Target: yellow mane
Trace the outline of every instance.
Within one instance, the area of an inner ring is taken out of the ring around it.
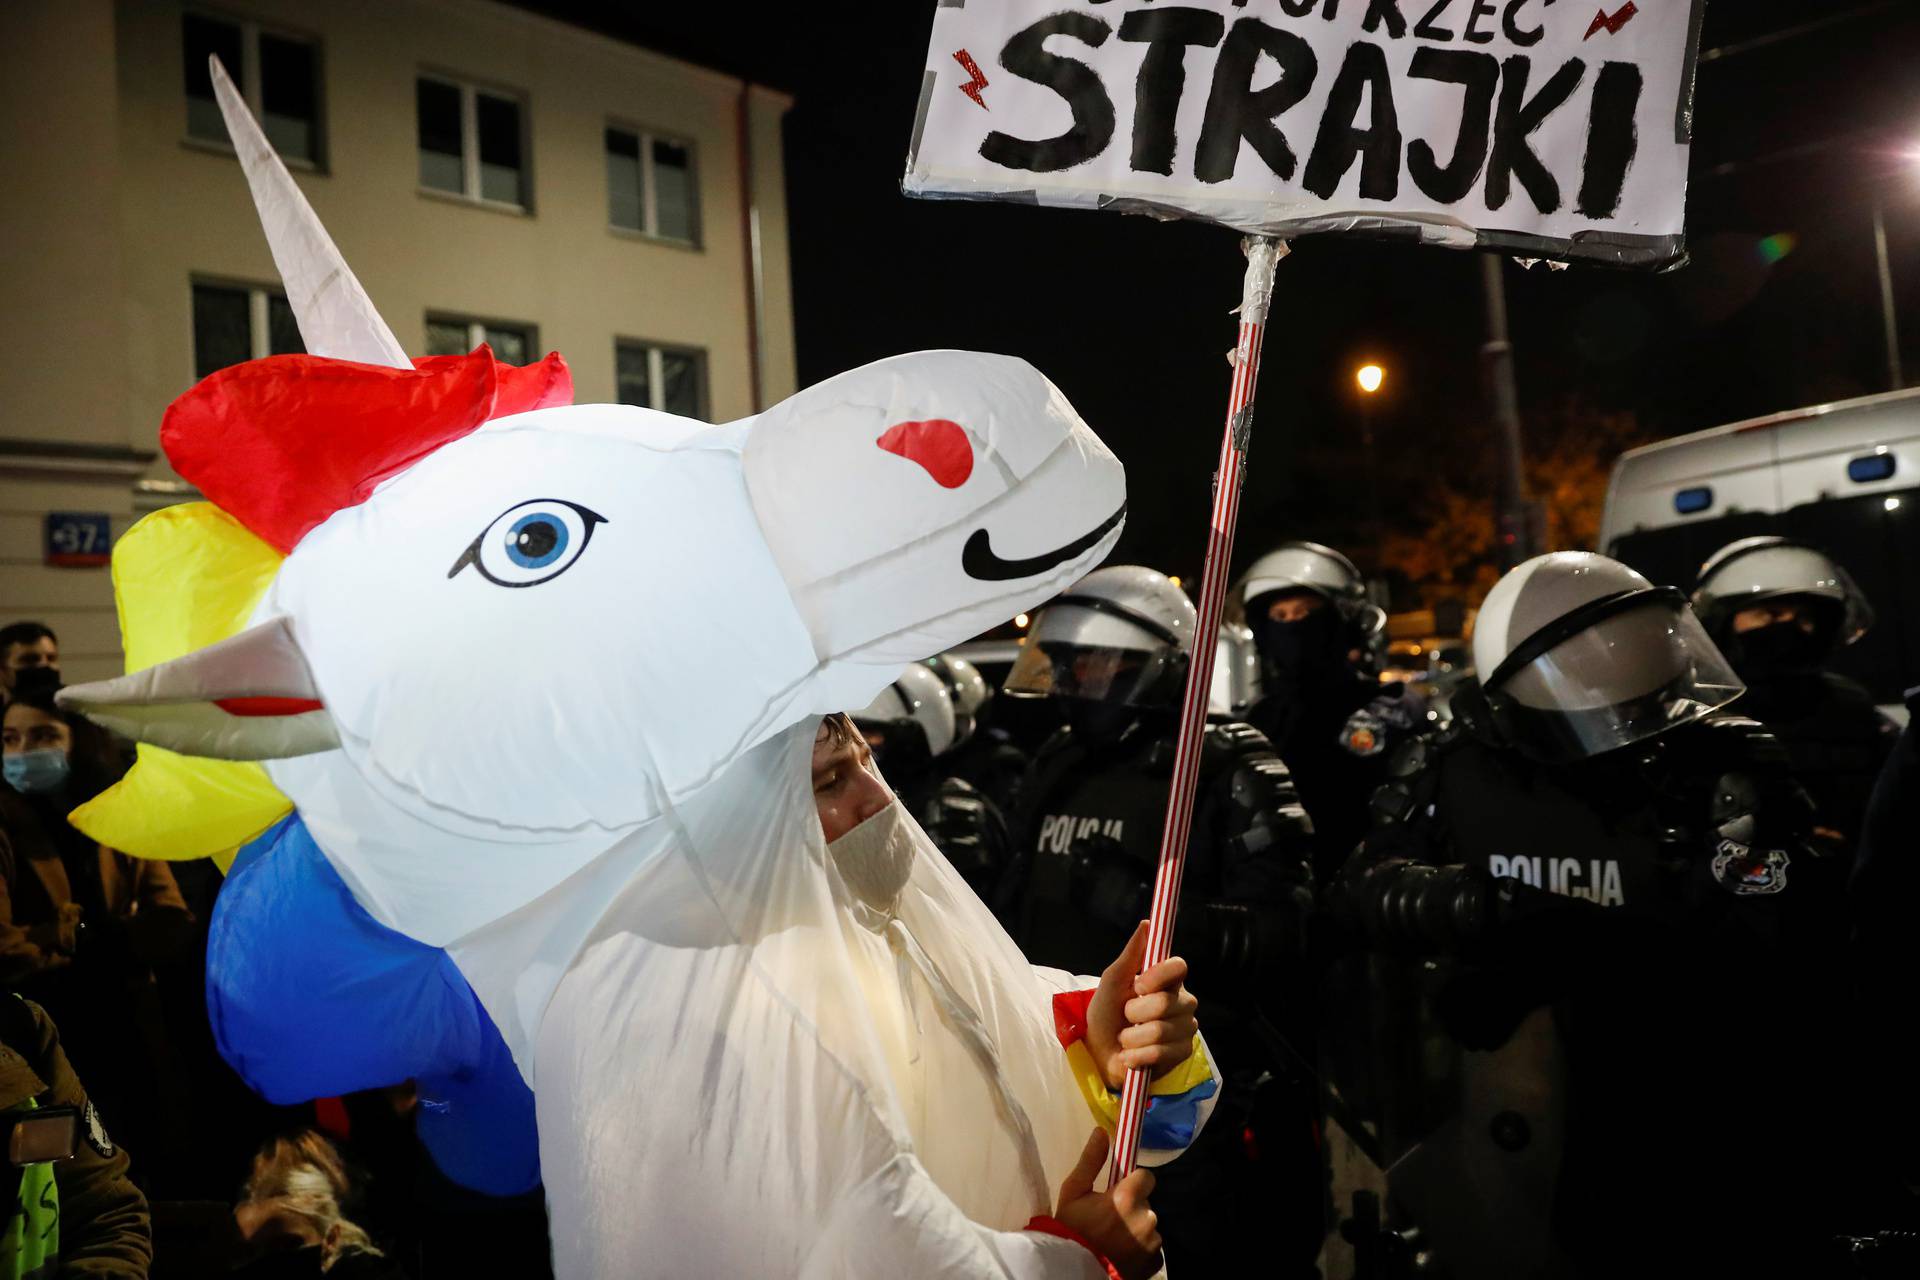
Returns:
[[[279,568],[283,556],[212,504],[203,502],[164,508],[140,520],[120,539],[113,552],[112,573],[128,673],[142,670],[220,641],[244,629]],[[141,743],[135,765],[120,782],[71,813],[74,825],[97,841],[135,856],[176,860],[211,857],[225,870],[238,848],[291,811],[292,806],[257,763],[192,758]]]

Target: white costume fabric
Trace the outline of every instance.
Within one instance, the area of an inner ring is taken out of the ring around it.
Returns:
[[[821,714],[864,705],[902,668],[1046,600],[1100,562],[1118,538],[1125,509],[1123,470],[1056,389],[1022,360],[957,351],[900,356],[824,381],[755,416],[716,427],[624,405],[552,405],[490,418],[400,450],[372,450],[363,424],[355,448],[379,467],[330,477],[339,499],[316,525],[288,524],[288,497],[316,467],[349,468],[302,435],[303,463],[260,474],[229,462],[240,443],[271,462],[283,418],[351,383],[388,400],[340,403],[392,416],[437,377],[506,381],[485,351],[411,369],[219,69],[214,78],[310,351],[214,373],[169,412],[170,457],[224,507],[187,517],[267,567],[251,630],[124,678],[66,691],[67,703],[158,748],[227,761],[260,760],[352,897],[377,924],[451,956],[534,1091],[558,1276],[566,1280],[644,1276],[1098,1277],[1102,1271],[1080,1245],[1020,1228],[1050,1205],[1093,1125],[1052,1028],[1051,994],[1086,983],[1031,969],[994,919],[898,806],[827,852],[810,791],[810,751]]]

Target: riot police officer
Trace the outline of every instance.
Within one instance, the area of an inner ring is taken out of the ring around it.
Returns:
[[[1324,877],[1337,869],[1367,830],[1368,798],[1386,778],[1385,764],[1393,748],[1422,724],[1414,703],[1399,684],[1382,685],[1374,674],[1385,623],[1385,614],[1367,600],[1361,574],[1343,554],[1315,542],[1287,542],[1254,562],[1235,591],[1259,652],[1261,697],[1246,718],[1267,737],[1286,764],[1315,828],[1315,873]]]
[[[1847,1149],[1846,1101],[1833,1069],[1848,1064],[1840,856],[1814,833],[1812,809],[1776,740],[1757,722],[1725,711],[1743,686],[1679,593],[1598,554],[1565,552],[1529,560],[1499,581],[1481,608],[1473,639],[1479,686],[1463,690],[1454,728],[1409,745],[1375,803],[1379,822],[1330,895],[1348,923],[1378,946],[1439,955],[1401,966],[1394,1010],[1372,1014],[1397,1042],[1368,1056],[1390,1068],[1374,1088],[1393,1198],[1415,1218],[1449,1275],[1816,1274],[1825,1238],[1864,1203],[1848,1197],[1866,1165]]]
[[[1898,726],[1876,709],[1866,689],[1826,668],[1838,650],[1859,640],[1873,624],[1873,610],[1846,570],[1819,549],[1780,536],[1739,539],[1715,553],[1701,568],[1692,603],[1703,624],[1749,688],[1739,710],[1767,725],[1785,743],[1796,775],[1813,796],[1823,825],[1850,842],[1857,839],[1872,786],[1898,734]]]
[[[965,781],[1004,811],[1008,808],[1028,762],[1028,755],[1015,744],[1010,734],[993,720],[992,689],[974,663],[951,651],[926,660],[925,665],[946,684],[955,712],[954,746],[941,759],[942,772]]]
[[[1248,1214],[1274,1215],[1276,1203],[1296,1210],[1292,1243],[1278,1260],[1281,1274],[1307,1274],[1321,1237],[1318,1165],[1311,1146],[1311,1091],[1285,1072],[1262,1001],[1302,1008],[1285,999],[1285,984],[1303,980],[1298,956],[1309,907],[1308,826],[1284,767],[1258,732],[1242,723],[1214,720],[1206,728],[1175,941],[1209,1007],[1208,1036],[1228,1081],[1219,1110],[1191,1153],[1161,1170],[1155,1200],[1172,1270],[1225,1275]],[[1017,853],[1000,898],[1001,916],[1033,961],[1084,973],[1096,971],[1148,913],[1171,786],[1178,715],[1195,635],[1195,608],[1167,576],[1141,566],[1114,566],[1093,572],[1040,611],[1002,691],[1009,696],[1057,699],[1067,725],[1041,746],[1020,788],[1015,824]],[[1243,1135],[1264,1130],[1267,1144],[1257,1161]],[[1266,1126],[1267,1108],[1288,1117]]]
[[[991,904],[1012,850],[1003,810],[973,785],[946,769],[946,758],[959,742],[961,721],[946,682],[926,664],[909,664],[866,708],[851,714],[890,787],[945,857],[983,900]],[[971,712],[964,723],[971,728]]]

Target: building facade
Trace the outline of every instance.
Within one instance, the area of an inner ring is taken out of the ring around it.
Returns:
[[[556,349],[570,362],[578,401],[626,401],[720,422],[749,414],[796,389],[780,123],[791,101],[779,93],[490,0],[244,0],[204,5],[163,0],[29,0],[9,8],[0,73],[0,295],[16,339],[0,370],[0,622],[38,618],[58,631],[69,681],[117,674],[122,660],[108,572],[95,553],[147,509],[195,497],[156,453],[165,406],[208,371],[301,346],[211,93],[206,56],[218,54],[390,327],[413,355],[465,351],[486,340],[501,358],[521,364]]]

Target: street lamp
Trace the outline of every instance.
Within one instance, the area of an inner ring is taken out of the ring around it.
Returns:
[[[1893,283],[1890,266],[1882,194],[1876,190],[1871,204],[1871,214],[1878,280],[1881,298],[1882,324],[1890,386],[1897,390],[1905,385],[1900,354]],[[1920,145],[1903,149],[1898,155],[1906,177],[1920,176]]]
[[[1372,401],[1385,382],[1385,370],[1378,363],[1362,364],[1355,372],[1355,380],[1361,392],[1361,418],[1362,438],[1368,472],[1368,487],[1371,527],[1377,557],[1384,538],[1384,528],[1379,497],[1379,470],[1375,451],[1372,421]]]

